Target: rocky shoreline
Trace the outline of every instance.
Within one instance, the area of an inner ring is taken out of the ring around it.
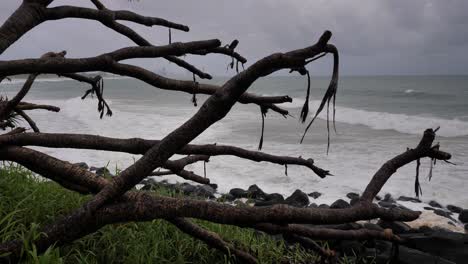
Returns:
[[[407,222],[363,221],[341,225],[334,225],[333,228],[345,230],[354,230],[364,228],[375,230],[383,230],[390,227],[394,233],[405,239],[405,243],[398,246],[398,263],[464,263],[468,258],[468,210],[454,205],[443,206],[435,200],[425,204],[418,198],[402,196],[396,198],[389,194],[382,196],[377,196],[374,202],[383,208],[397,208],[422,211],[421,217],[417,221]],[[350,192],[344,197],[329,204],[315,202],[321,197],[322,193],[316,191],[308,193],[298,190],[294,191],[290,196],[286,197],[278,193],[265,193],[258,185],[251,185],[248,189],[234,188],[227,193],[217,193],[217,184],[198,185],[187,183],[170,183],[166,180],[159,180],[153,177],[145,179],[137,186],[141,189],[150,191],[160,189],[170,190],[197,199],[207,199],[239,206],[269,206],[277,204],[284,204],[297,207],[307,208],[324,208],[337,209],[350,207],[358,201],[360,197],[359,193]],[[374,259],[378,263],[387,263],[394,252],[394,244],[384,241],[363,242],[357,241],[340,241],[333,245],[333,248],[347,255]],[[85,163],[78,163],[83,167],[103,176],[114,176],[104,167],[94,167],[88,168]],[[320,228],[321,226],[310,225],[311,228]]]

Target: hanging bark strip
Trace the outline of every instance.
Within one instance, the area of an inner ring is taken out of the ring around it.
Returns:
[[[261,150],[263,146],[264,134],[265,118],[267,113],[267,109],[263,107],[260,107],[260,111],[262,120],[261,131],[261,136],[259,142],[258,150]]]
[[[334,110],[335,108],[335,100],[337,91],[339,74],[339,57],[338,52],[334,46],[331,46],[328,51],[333,54],[333,72],[332,77],[327,90],[322,100],[318,109],[317,110],[315,115],[306,128],[302,137],[299,143],[302,143],[307,132],[317,117],[322,111],[327,103],[327,110],[329,106],[329,102],[333,99],[333,104]],[[335,118],[335,110],[333,115]],[[333,119],[334,124],[336,119]],[[327,122],[328,125],[328,119]]]
[[[419,180],[420,163],[420,159],[417,159],[416,162],[416,175],[415,177],[414,190],[417,198],[418,196],[418,199],[421,194],[422,196],[422,189]]]
[[[206,165],[207,161],[203,161],[204,176],[205,179],[206,177]]]
[[[303,124],[306,121],[308,113],[309,113],[309,107],[310,89],[310,75],[308,70],[306,70],[307,82],[307,90],[305,100],[303,107],[301,111],[300,117]]]
[[[195,84],[193,91],[192,99],[192,103],[193,103],[196,108],[197,106],[196,90],[197,85],[198,87],[198,82],[196,81],[196,77],[194,73],[193,75],[193,81]]]

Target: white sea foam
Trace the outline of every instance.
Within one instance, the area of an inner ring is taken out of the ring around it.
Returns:
[[[338,106],[336,108],[336,121],[349,124],[358,125],[364,125],[373,129],[384,130],[394,130],[402,133],[413,134],[419,134],[425,129],[432,127],[432,128],[441,127],[438,133],[439,136],[446,137],[455,137],[468,135],[468,122],[456,119],[451,120],[434,117],[430,117],[382,112],[377,112]],[[294,98],[293,103],[285,103],[284,106],[288,108],[294,108],[303,107],[304,99]],[[312,114],[318,108],[320,101],[314,99],[310,104],[309,108],[312,109]],[[322,119],[326,119],[326,111],[323,111],[318,118]]]
[[[278,192],[288,197],[296,188],[306,192],[319,191],[323,193],[322,197],[311,202],[330,204],[350,191],[361,192],[375,172],[384,161],[399,153],[407,147],[416,144],[413,136],[409,139],[402,135],[392,138],[380,139],[358,134],[356,140],[340,140],[339,135],[332,139],[332,147],[329,155],[325,155],[325,141],[314,139],[301,145],[297,144],[298,137],[288,141],[288,132],[292,131],[296,120],[281,120],[281,122],[268,122],[265,138],[264,151],[272,154],[309,157],[314,159],[317,165],[331,171],[336,176],[319,179],[309,169],[297,166],[289,166],[288,176],[284,176],[284,168],[275,164],[253,162],[233,157],[213,157],[207,165],[208,178],[219,185],[219,191],[224,193],[235,187],[246,188],[250,185],[257,184],[267,192]],[[154,105],[132,104],[117,98],[108,100],[114,112],[112,117],[99,118],[96,99],[82,100],[78,97],[65,100],[48,101],[40,100],[30,102],[52,104],[61,107],[61,113],[30,112],[34,119],[43,132],[76,133],[96,134],[121,138],[136,137],[160,139],[179,126],[195,112],[194,108],[188,104],[175,107]],[[434,176],[430,185],[424,178],[422,181],[425,198],[434,199],[442,203],[451,203],[462,206],[468,206],[468,198],[462,195],[465,181],[464,176],[468,170],[467,164],[463,163],[466,151],[461,138],[449,138],[441,141],[442,147],[453,153],[457,166],[439,165],[434,168]],[[258,128],[243,123],[251,121],[258,125],[258,113],[253,114],[243,108],[237,108],[221,121],[206,131],[197,139],[197,143],[210,143],[231,144],[255,151],[258,144]],[[89,150],[45,149],[48,154],[73,162],[83,161],[95,166],[104,166],[110,161],[109,169],[125,168],[140,156],[121,153],[99,152]],[[385,186],[383,192],[389,192],[395,195],[411,195],[413,190],[414,166],[407,166],[400,169]],[[339,121],[347,118],[360,121],[358,117],[339,115],[347,113],[348,109],[339,107],[337,115]],[[196,164],[187,168],[198,173],[203,173],[203,164]],[[285,136],[273,140],[269,131],[277,131]],[[352,109],[354,115],[370,116],[369,112]],[[423,161],[421,175],[427,175],[427,163]],[[180,177],[168,176],[173,181],[180,181]],[[375,113],[382,120],[382,113]],[[289,137],[295,137],[295,133],[290,133]],[[427,128],[427,124],[422,124],[423,129]],[[294,101],[301,107],[301,102]]]

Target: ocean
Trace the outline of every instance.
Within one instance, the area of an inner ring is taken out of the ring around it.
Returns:
[[[443,204],[453,204],[468,208],[468,111],[468,76],[358,76],[352,77],[341,77],[336,102],[336,134],[332,129],[330,151],[327,156],[327,132],[324,112],[312,126],[303,143],[299,143],[306,124],[299,123],[299,116],[306,92],[306,80],[302,77],[268,77],[257,81],[248,91],[266,95],[290,95],[294,102],[281,105],[290,111],[292,117],[285,118],[277,113],[269,112],[265,120],[264,152],[279,155],[300,156],[314,159],[317,166],[330,170],[333,175],[322,180],[308,169],[296,166],[288,166],[288,176],[283,166],[266,163],[258,163],[234,157],[214,156],[207,165],[207,177],[219,185],[219,192],[226,192],[235,187],[245,188],[255,183],[266,192],[277,192],[287,196],[298,188],[307,193],[317,191],[323,193],[320,202],[332,202],[350,192],[362,192],[373,175],[385,161],[417,145],[425,128],[440,128],[436,142],[440,142],[441,149],[451,153],[453,165],[439,161],[434,168],[432,181],[427,180],[430,159],[421,160],[422,201],[435,200]],[[25,100],[29,102],[57,105],[62,110],[58,113],[36,111],[29,113],[43,132],[95,134],[119,138],[138,137],[150,139],[160,139],[179,126],[198,110],[191,102],[191,94],[159,90],[137,80],[125,78],[109,78],[105,80],[104,96],[110,104],[115,115],[100,119],[97,110],[97,100],[93,98],[83,100],[79,99],[89,87],[85,84],[60,78],[38,80]],[[204,132],[194,143],[208,143],[229,144],[252,150],[257,150],[261,129],[261,116],[259,106],[237,104],[227,117]],[[120,170],[133,163],[140,156],[120,153],[84,150],[38,148],[53,156],[72,162],[84,162],[94,166],[107,166],[111,171]],[[414,181],[417,165],[413,163],[400,169],[388,182],[380,194],[390,193],[397,197],[401,195],[414,196]],[[317,108],[329,81],[329,77],[311,77],[311,117]],[[5,81],[0,86],[0,94],[12,97],[22,84],[22,80]],[[197,164],[188,168],[203,175],[203,164]],[[198,95],[198,108],[207,97]],[[176,176],[166,176],[169,181],[181,181]],[[212,82],[220,84],[227,79],[217,78]]]

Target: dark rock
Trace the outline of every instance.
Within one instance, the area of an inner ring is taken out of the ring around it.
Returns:
[[[74,163],[74,165],[80,166],[79,167],[87,170],[89,167],[87,163],[83,162],[78,162],[80,163]]]
[[[359,194],[352,192],[351,192],[347,194],[346,197],[352,200],[352,199],[359,198],[360,196]]]
[[[377,195],[375,196],[375,200],[379,200],[378,201],[382,200],[381,196]]]
[[[434,232],[435,230],[432,228],[428,226],[421,226],[417,229],[418,231],[418,233],[430,234]]]
[[[154,182],[155,182],[153,178],[146,178],[142,180],[139,184],[144,184],[142,185],[150,184]]]
[[[460,207],[452,205],[447,205],[446,209],[447,208],[450,211],[454,213],[458,213],[459,214],[461,213],[463,209]]]
[[[400,264],[428,263],[447,264],[457,264],[453,262],[446,259],[435,256],[425,252],[403,246],[400,246],[399,249],[398,260]]]
[[[380,201],[379,200],[378,205],[385,208],[395,208],[398,206],[395,204],[390,202],[384,201]]]
[[[91,166],[89,170],[92,171],[96,171],[98,168],[99,167]]]
[[[429,211],[433,211],[437,209],[430,207],[429,207],[424,207],[422,208]]]
[[[412,248],[446,259],[455,263],[465,263],[468,258],[468,235],[440,229],[428,234],[404,235],[401,236],[405,239],[405,245]],[[444,262],[436,262],[440,264]]]
[[[306,207],[309,203],[309,199],[306,193],[305,193],[298,189],[298,190],[295,191],[290,197],[286,198],[285,203],[292,206],[301,207]]]
[[[435,211],[434,209],[434,213],[440,216],[442,216],[454,221],[457,221],[451,217],[451,213],[440,209],[436,209]]]
[[[441,205],[437,202],[432,200],[432,201],[429,202],[429,205],[432,207],[439,208],[443,208],[442,205]]]
[[[391,222],[393,221],[386,221],[380,220],[378,223],[379,226],[385,229],[390,228],[388,229],[392,229],[394,233],[399,234],[403,234],[407,233],[411,231],[411,227],[408,225],[402,222],[397,221]]]
[[[310,208],[318,208],[318,205],[316,203],[312,203],[307,207]]]
[[[350,206],[351,205],[347,202],[341,199],[339,199],[335,201],[330,207],[332,209],[340,209],[349,208]]]
[[[185,183],[180,186],[180,190],[186,195],[191,195],[195,193],[197,189],[197,187],[187,183]]]
[[[356,198],[351,199],[350,204],[352,206],[359,202],[360,200],[360,198],[358,197]]]
[[[317,191],[310,193],[307,195],[315,199],[319,198],[322,194],[319,192],[315,192]]]
[[[397,202],[392,198],[391,194],[387,193],[384,197],[383,201],[386,202],[393,203]]]
[[[236,199],[241,198],[246,198],[248,196],[248,192],[240,188],[234,188],[230,190],[229,193],[230,194],[236,198]]]
[[[156,181],[155,179],[151,178],[147,178],[144,183],[143,182],[141,183],[145,185],[140,189],[145,190],[155,190],[162,187],[169,188],[173,187],[168,184],[167,180],[161,181]]]
[[[230,202],[234,201],[237,198],[235,197],[229,193],[227,194],[223,194],[218,200],[218,201],[223,202],[227,201]]]
[[[284,203],[284,198],[281,194],[275,193],[271,194],[269,194],[265,195],[265,200],[256,201],[254,205],[257,206],[268,206],[276,204],[280,204]]]
[[[326,209],[330,208],[330,206],[326,204],[321,204],[317,207],[320,208]]]
[[[468,210],[464,209],[459,215],[458,219],[463,223],[468,223]]]
[[[396,260],[395,263],[404,264],[411,264],[418,263],[423,264],[427,263],[450,264],[456,264],[450,261],[430,254],[419,250],[400,245],[398,248],[397,262]],[[365,255],[370,259],[372,263],[391,263],[392,249],[392,243],[385,241],[379,241],[379,240],[375,242],[376,248],[375,252],[370,251],[371,254],[374,253],[375,255]]]
[[[256,185],[252,185],[248,188],[247,193],[248,191],[248,198],[259,199],[264,199],[266,194]]]
[[[206,184],[216,190],[218,187],[218,185],[214,183],[208,183],[210,184]]]
[[[282,195],[278,193],[273,193],[271,194],[266,194],[265,196],[265,200],[268,201],[275,201],[279,203],[280,202],[284,201],[284,199],[283,195]]]
[[[446,223],[452,226],[456,226],[453,222],[449,221]]]
[[[421,200],[417,198],[404,196],[401,196],[396,200],[401,201],[407,201],[415,203],[421,203]]]
[[[195,195],[201,197],[211,198],[215,198],[214,194],[216,193],[216,190],[210,186],[208,185],[200,185],[202,186],[197,186],[196,190],[194,192]]]
[[[464,227],[465,231],[468,230],[468,224],[464,224],[466,225]]]

